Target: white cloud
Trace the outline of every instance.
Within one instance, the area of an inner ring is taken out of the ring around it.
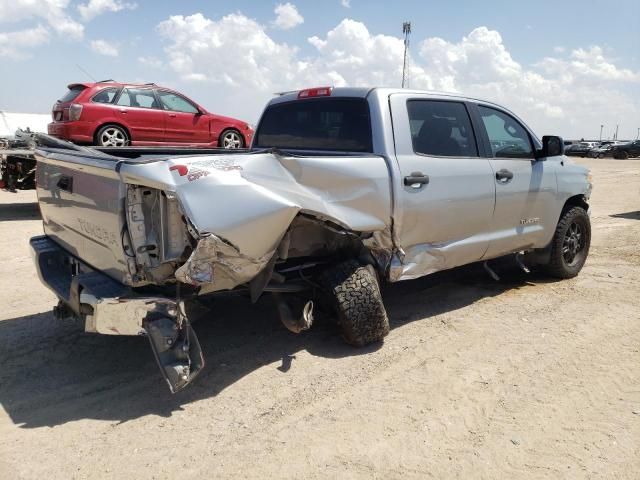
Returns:
[[[341,5],[346,8],[351,8],[351,0],[341,0]]]
[[[101,55],[115,57],[117,57],[119,54],[118,48],[114,45],[104,40],[98,39],[100,40],[94,40],[90,42],[90,46],[93,51]]]
[[[275,8],[274,13],[276,14],[276,18],[273,23],[273,27],[283,30],[287,30],[295,27],[303,23],[304,19],[297,10],[296,6],[290,3],[283,4],[278,4]]]
[[[122,10],[132,10],[138,7],[137,3],[130,3],[119,0],[89,0],[88,3],[78,5],[78,10],[83,20],[88,21],[106,12],[118,12]]]
[[[16,22],[36,18],[40,18],[46,20],[52,29],[62,36],[74,40],[82,39],[84,32],[84,26],[71,18],[66,12],[67,7],[69,6],[70,0],[0,0],[0,23]]]
[[[6,57],[14,59],[18,59],[25,58],[25,54],[24,49],[36,47],[48,42],[50,37],[47,29],[41,25],[34,28],[19,31],[0,33],[0,57]]]
[[[163,62],[159,59],[155,57],[150,56],[146,57],[145,56],[141,56],[139,57],[138,58],[138,62],[144,66],[152,68],[161,68],[164,66]]]
[[[315,49],[310,56],[302,56],[297,48],[273,40],[267,33],[267,27],[237,12],[214,21],[202,15],[174,16],[159,24],[157,29],[167,43],[168,65],[185,84],[200,90],[218,110],[254,121],[271,93],[318,85],[353,86],[400,86],[402,71],[403,41],[401,37],[371,33],[363,23],[346,19],[324,35],[311,37],[307,40]],[[409,70],[411,87],[455,91],[500,103],[518,113],[540,134],[558,134],[571,137],[597,135],[601,123],[640,125],[640,101],[633,91],[640,73],[620,68],[597,47],[575,50],[565,57],[548,57],[531,66],[524,66],[514,59],[498,31],[479,26],[458,41],[430,38],[416,43]]]

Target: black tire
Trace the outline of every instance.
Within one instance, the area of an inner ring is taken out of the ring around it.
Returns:
[[[219,142],[218,146],[222,148],[229,149],[245,148],[245,141],[243,136],[238,130],[232,129],[227,129],[220,134]]]
[[[123,147],[129,145],[130,139],[126,130],[121,126],[109,124],[111,125],[105,125],[98,130],[95,139],[94,145],[106,147]]]
[[[564,210],[556,228],[552,243],[550,261],[545,267],[545,272],[554,277],[562,279],[572,278],[578,275],[586,260],[590,248],[591,232],[590,220],[585,209],[575,206]]]
[[[618,152],[617,159],[621,159],[625,160],[629,158],[629,156],[628,152],[624,151],[620,151],[622,152]]]
[[[323,273],[321,277],[321,282],[331,297],[345,341],[351,345],[358,347],[381,341],[389,332],[389,322],[380,291],[377,277],[374,268],[369,265],[364,266],[354,260],[350,260],[335,266]]]

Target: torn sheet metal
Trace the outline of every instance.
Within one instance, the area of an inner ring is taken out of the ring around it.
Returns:
[[[274,251],[296,215],[306,213],[318,219],[330,221],[346,229],[357,232],[380,232],[391,227],[391,184],[386,160],[380,156],[286,156],[269,153],[241,153],[210,156],[180,157],[147,164],[124,164],[119,172],[126,183],[147,185],[165,191],[176,192],[185,215],[200,235],[213,234],[235,246],[246,257],[257,261]]]
[[[257,259],[251,258],[241,253],[233,246],[212,234],[207,234],[201,238],[186,263],[176,270],[175,276],[178,281],[196,286],[203,286],[201,293],[230,289],[250,281],[265,267],[274,253],[273,251]]]

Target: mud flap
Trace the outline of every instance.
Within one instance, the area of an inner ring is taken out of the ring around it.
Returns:
[[[174,318],[162,315],[155,318],[147,318],[144,324],[154,355],[164,378],[167,382],[172,393],[176,393],[186,387],[200,372],[205,364],[200,345],[196,335],[187,319],[183,318],[180,323]]]

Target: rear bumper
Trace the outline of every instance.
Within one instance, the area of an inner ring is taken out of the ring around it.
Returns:
[[[93,143],[93,134],[94,127],[93,123],[80,121],[73,121],[71,122],[52,122],[48,124],[47,129],[49,135],[66,140],[70,140],[76,142],[80,142]]]
[[[72,255],[46,236],[32,237],[30,243],[38,275],[43,284],[52,291],[73,314],[83,322],[85,331],[110,335],[139,335],[145,333],[145,322],[159,315],[174,317],[176,312],[176,302],[164,297],[142,296],[135,293],[128,287],[93,269]]]

